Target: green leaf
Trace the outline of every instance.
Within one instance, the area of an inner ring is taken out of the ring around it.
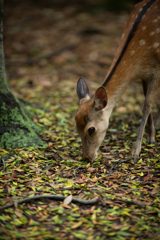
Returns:
[[[117,231],[116,234],[122,236],[130,236],[132,234],[122,231]]]

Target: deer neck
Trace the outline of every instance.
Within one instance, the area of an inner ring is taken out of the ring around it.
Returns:
[[[102,85],[105,87],[107,93],[108,99],[108,108],[113,108],[118,100],[127,88],[129,84],[138,78],[138,69],[135,64],[134,69],[132,63],[128,61],[122,61],[117,67],[111,78],[107,83],[106,85]]]
[[[125,25],[123,33],[118,50],[104,82],[103,85],[106,89],[107,94],[108,98],[108,104],[110,107],[115,104],[118,99],[122,94],[130,83],[138,79],[146,79],[150,77],[152,73],[153,67],[156,63],[155,63],[157,56],[155,56],[155,49],[158,55],[159,38],[157,33],[160,31],[159,24],[159,17],[154,19],[154,21],[150,21],[150,25],[148,25],[148,19],[153,19],[153,10],[157,16],[157,10],[159,13],[159,6],[160,2],[153,0],[148,0],[137,4],[132,12],[129,17]],[[147,17],[145,16],[147,12]]]

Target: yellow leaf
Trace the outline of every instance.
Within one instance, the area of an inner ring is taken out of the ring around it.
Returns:
[[[76,207],[71,210],[74,212],[79,210],[79,207]]]
[[[0,147],[0,153],[4,154],[8,153],[5,149],[1,149]]]
[[[96,220],[96,213],[93,213],[91,217],[92,221],[95,220]]]
[[[71,227],[71,229],[75,229],[82,225],[83,221],[80,221],[76,223]]]
[[[72,184],[70,183],[65,183],[65,184],[64,188],[68,188],[73,186],[73,182]]]
[[[137,163],[142,163],[143,159],[142,161],[142,157]]]
[[[113,209],[115,209],[115,210],[120,208],[118,206],[114,206]]]
[[[86,166],[86,168],[90,167],[90,163],[89,162]]]
[[[132,216],[127,212],[129,211],[123,211],[122,214],[129,216]]]
[[[16,171],[21,172],[25,170],[19,169],[21,168],[16,168]]]

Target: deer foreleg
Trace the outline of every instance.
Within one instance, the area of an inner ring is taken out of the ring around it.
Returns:
[[[159,110],[156,117],[155,124],[155,129],[158,130],[160,126],[160,108]]]
[[[151,113],[152,107],[159,92],[160,88],[160,86],[159,79],[155,77],[149,84],[147,88],[148,88],[146,94],[146,98],[144,103],[142,120],[139,131],[138,136],[133,148],[132,153],[132,157],[134,162],[137,162],[138,160],[141,149],[141,144],[144,131],[146,123],[147,123],[148,118]],[[149,121],[150,130],[150,139],[151,141],[154,140],[155,136],[153,135],[155,134],[154,131],[155,131],[153,125],[153,121],[150,116],[150,118]]]
[[[138,136],[133,148],[132,153],[132,157],[134,162],[136,163],[138,160],[141,149],[141,144],[144,131],[147,120],[149,115],[151,111],[151,108],[146,106],[148,105],[145,102],[144,108],[142,120],[139,131]]]
[[[148,134],[147,139],[148,144],[154,144],[155,142],[155,128],[152,114],[151,112],[148,117],[147,126],[148,124],[147,129],[147,136]],[[148,82],[142,80],[144,94],[146,97],[147,93],[148,87]]]

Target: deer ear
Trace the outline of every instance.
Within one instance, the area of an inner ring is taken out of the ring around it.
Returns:
[[[79,98],[79,100],[83,99],[84,98],[90,98],[89,93],[89,89],[87,84],[85,80],[81,77],[81,79],[80,77],[77,83],[77,94]]]
[[[94,99],[95,109],[97,110],[101,110],[105,108],[107,104],[107,100],[108,100],[106,91],[104,87],[103,86],[99,88],[98,88],[95,93]]]

